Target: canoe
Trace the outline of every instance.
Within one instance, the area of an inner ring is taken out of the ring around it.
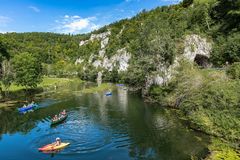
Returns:
[[[62,149],[71,144],[69,143],[62,143],[58,146],[55,146],[55,143],[51,144],[49,144],[40,148],[37,149],[40,151],[53,151]]]
[[[110,92],[105,93],[106,96],[109,96],[113,94]]]
[[[32,110],[36,109],[38,106],[37,104],[30,104],[26,107],[18,108],[18,110],[20,113],[24,113],[29,111]]]
[[[51,125],[59,124],[60,123],[64,121],[68,116],[67,113],[66,115],[62,117],[56,121],[51,120]]]

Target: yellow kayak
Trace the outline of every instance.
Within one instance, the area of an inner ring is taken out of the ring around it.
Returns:
[[[37,149],[40,151],[53,151],[62,149],[71,144],[69,143],[61,143],[60,145],[56,146],[54,142],[53,144],[49,144],[45,146],[42,146],[44,147]]]

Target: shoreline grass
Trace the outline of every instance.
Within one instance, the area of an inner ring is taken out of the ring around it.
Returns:
[[[204,160],[239,160],[240,158],[240,153],[236,150],[231,147],[230,146],[228,143],[224,142],[217,138],[212,138],[211,143],[208,147],[210,151],[210,153],[206,159]]]
[[[57,85],[55,86],[60,86],[76,80],[77,79],[61,78],[57,78],[43,77],[43,81],[39,84],[38,83],[37,88],[44,88],[53,86]],[[19,86],[13,83],[11,86],[10,86],[8,91],[10,92],[14,92],[26,89],[24,86]],[[3,87],[3,91],[6,91],[6,88]],[[78,80],[80,82],[84,82],[79,79]]]
[[[110,90],[115,88],[115,85],[108,83],[103,83],[99,86],[87,88],[82,90],[81,93],[92,93],[104,91]]]

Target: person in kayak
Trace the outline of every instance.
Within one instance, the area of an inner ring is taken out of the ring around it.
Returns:
[[[66,110],[65,109],[60,113],[65,116],[66,114]]]
[[[27,106],[28,105],[24,104],[23,108],[26,108]]]
[[[33,101],[32,100],[31,105],[34,105],[36,103]]]
[[[57,146],[61,145],[61,140],[58,136],[56,139],[55,145]]]
[[[58,116],[56,114],[52,119],[53,121],[57,121],[58,120]]]

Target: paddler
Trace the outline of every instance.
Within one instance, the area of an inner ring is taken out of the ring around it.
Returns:
[[[61,140],[58,136],[56,139],[55,145],[57,146],[61,145]]]
[[[65,116],[66,114],[66,110],[65,109],[60,113]]]
[[[58,120],[58,116],[56,115],[55,115],[52,120],[54,121]]]
[[[32,99],[31,105],[34,105],[35,103]]]

